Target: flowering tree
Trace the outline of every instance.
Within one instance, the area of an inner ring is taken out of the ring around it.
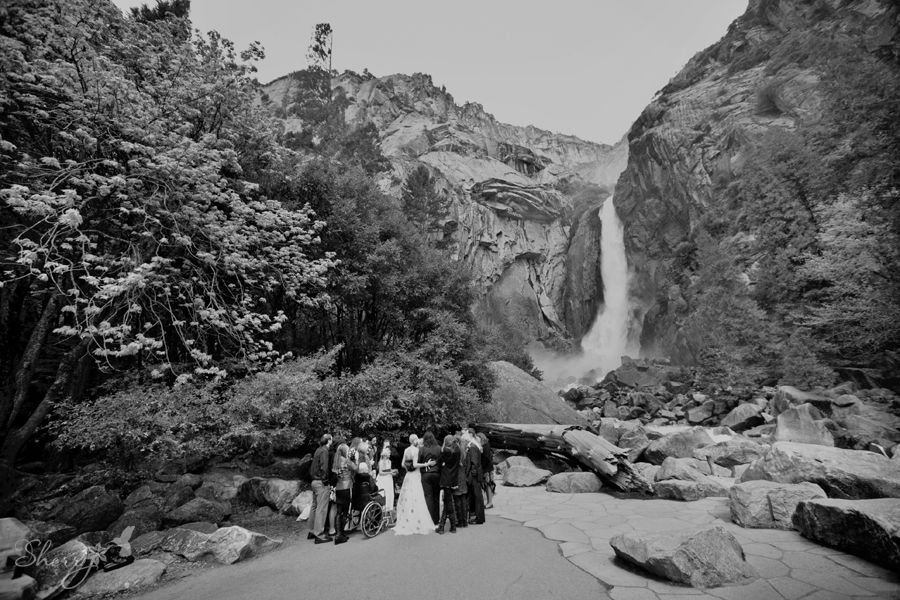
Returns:
[[[232,44],[215,34],[185,39],[185,21],[171,16],[157,20],[126,19],[110,2],[15,0],[0,11],[0,104],[0,334],[12,342],[2,350],[2,375],[9,394],[0,397],[1,460],[8,465],[70,385],[75,364],[89,356],[108,368],[153,365],[155,375],[224,374],[221,361],[228,357],[257,361],[279,360],[271,339],[286,317],[272,306],[287,300],[303,307],[323,302],[324,276],[335,261],[317,250],[322,225],[307,206],[291,210],[261,193],[259,182],[276,180],[290,161],[290,153],[276,143],[275,126],[256,106],[252,60],[263,56],[256,46],[237,57]],[[49,385],[33,385],[38,361],[51,358],[59,364]]]

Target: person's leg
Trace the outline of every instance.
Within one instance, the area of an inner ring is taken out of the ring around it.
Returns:
[[[337,534],[334,540],[337,545],[345,542],[349,539],[344,530],[345,523],[347,516],[347,508],[349,507],[342,504],[336,504],[336,528]]]
[[[308,537],[309,539],[314,538],[316,534],[315,525],[315,518],[317,513],[318,491],[322,484],[322,482],[318,480],[311,481],[311,487],[313,494],[308,520],[309,532]]]
[[[329,535],[334,536],[339,530],[336,525],[339,512],[339,507],[337,503],[331,502],[329,507],[328,520],[329,525],[328,526]]]
[[[473,505],[472,510],[474,517],[474,523],[479,524],[483,524],[485,521],[484,504],[481,486],[476,483],[470,488],[472,504]]]
[[[459,527],[466,527],[468,524],[467,494],[454,494],[455,511]]]
[[[450,533],[456,533],[457,520],[454,497],[451,489],[445,489],[445,504],[449,511],[449,515],[451,526]]]
[[[437,524],[440,517],[440,498],[439,477],[437,473],[423,473],[421,478],[427,507],[433,523]]]
[[[329,502],[330,488],[321,482],[315,482],[319,485],[314,485],[314,494],[316,505],[316,511],[314,517],[315,520],[313,528],[314,535],[319,538],[325,538],[325,523],[327,515]]]

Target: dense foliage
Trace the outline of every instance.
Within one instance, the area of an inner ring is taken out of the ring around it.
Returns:
[[[216,33],[191,33],[186,1],[161,2],[123,16],[110,2],[18,0],[0,7],[0,93],[0,333],[2,461],[4,486],[16,457],[52,413],[55,445],[128,460],[293,450],[324,429],[349,432],[434,427],[477,415],[493,384],[484,364],[491,346],[473,324],[469,310],[472,297],[467,271],[425,241],[394,199],[380,193],[369,176],[386,167],[373,126],[347,129],[340,97],[332,98],[328,70],[312,66],[291,110],[301,120],[300,137],[290,135],[260,100],[253,64],[263,53],[256,45],[241,53]]]

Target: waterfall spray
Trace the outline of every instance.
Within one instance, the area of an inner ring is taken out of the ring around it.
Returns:
[[[601,378],[608,372],[620,366],[621,356],[636,353],[637,348],[633,344],[629,344],[628,333],[629,308],[628,303],[628,269],[625,251],[623,227],[618,218],[613,201],[613,197],[609,196],[600,209],[601,229],[601,268],[604,301],[593,325],[581,342],[582,350]]]

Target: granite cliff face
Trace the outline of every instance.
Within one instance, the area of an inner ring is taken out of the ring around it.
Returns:
[[[768,132],[814,125],[820,120],[826,92],[821,72],[793,59],[789,47],[802,47],[803,40],[813,35],[875,53],[894,53],[900,36],[897,3],[890,0],[751,0],[746,13],[733,23],[721,41],[693,57],[645,109],[628,134],[629,162],[615,189],[615,205],[624,224],[626,249],[633,274],[631,279],[632,319],[642,330],[641,343],[644,350],[659,350],[674,357],[684,353],[678,327],[686,306],[678,282],[676,258],[681,245],[690,246],[703,216],[723,208],[722,183],[741,177],[746,154]]]
[[[331,81],[334,92],[341,91],[348,102],[343,118],[350,127],[375,124],[383,152],[393,168],[378,181],[386,192],[399,196],[406,177],[420,165],[426,165],[435,180],[437,191],[450,199],[452,210],[441,234],[456,257],[472,267],[476,281],[483,293],[474,310],[485,321],[507,319],[519,326],[532,338],[580,337],[590,326],[602,297],[600,274],[598,210],[626,164],[627,151],[624,139],[613,147],[530,127],[502,124],[475,102],[458,107],[449,93],[434,86],[429,75],[366,77],[347,72]],[[289,75],[264,86],[264,91],[275,104],[287,104],[297,83]],[[300,123],[287,116],[285,125],[289,130]],[[601,188],[584,188],[587,182]]]

